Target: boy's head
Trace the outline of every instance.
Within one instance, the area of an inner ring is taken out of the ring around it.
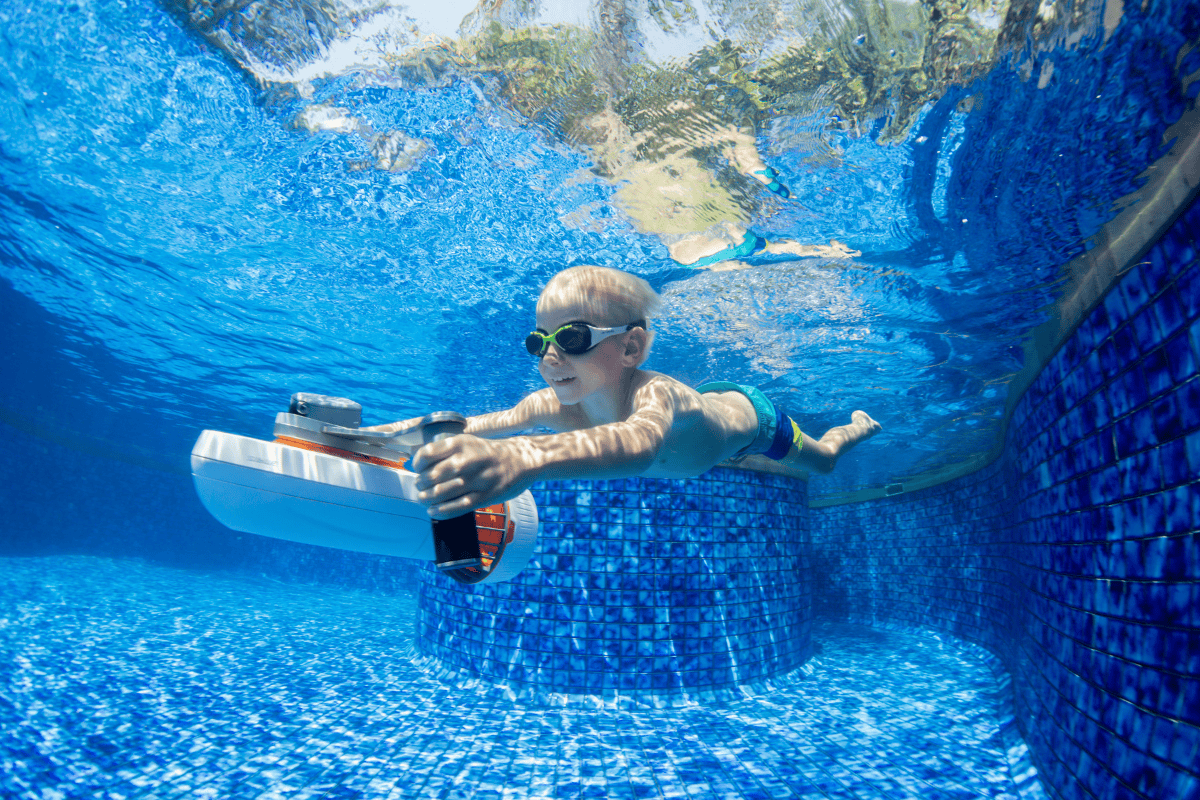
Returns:
[[[622,328],[637,322],[640,326],[619,339],[628,346],[632,367],[640,366],[648,355],[653,334],[645,329],[659,304],[659,297],[645,280],[615,269],[596,266],[580,266],[564,270],[551,278],[539,297],[536,309],[538,324],[547,333],[554,333],[551,328],[573,322],[583,322],[596,328]]]
[[[641,320],[648,321],[659,306],[659,296],[642,278],[611,268],[585,265],[566,269],[553,276],[543,289],[537,304],[537,313],[541,315],[552,308],[561,309],[570,308],[578,311],[583,320],[600,327],[622,325]]]

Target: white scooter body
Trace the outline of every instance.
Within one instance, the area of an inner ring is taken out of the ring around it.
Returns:
[[[528,491],[507,502],[474,512],[480,557],[470,565],[465,561],[448,561],[436,546],[432,521],[416,497],[416,475],[401,468],[407,454],[426,442],[446,434],[429,431],[459,415],[431,415],[415,428],[393,434],[378,434],[330,424],[292,413],[280,413],[275,420],[277,441],[269,442],[219,431],[203,430],[191,453],[191,466],[196,489],[203,504],[218,521],[232,529],[278,539],[368,553],[439,562],[438,566],[464,583],[493,583],[510,579],[524,568],[532,555],[538,528],[536,504]]]

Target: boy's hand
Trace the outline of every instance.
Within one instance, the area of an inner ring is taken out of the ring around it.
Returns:
[[[418,473],[417,484],[419,501],[427,505],[430,516],[437,519],[446,519],[514,497],[533,483],[536,472],[534,465],[527,463],[530,455],[513,440],[487,440],[465,433],[423,446],[415,455],[409,467]]]

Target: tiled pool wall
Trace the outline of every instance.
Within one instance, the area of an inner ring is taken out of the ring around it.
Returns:
[[[911,495],[811,511],[816,613],[842,619],[935,627],[981,644],[1005,658],[1013,677],[1018,720],[1048,791],[1061,798],[1200,798],[1200,384],[1200,265],[1196,253],[1200,205],[1193,204],[1139,264],[1124,275],[1052,359],[1014,409],[1002,459],[977,473]]]
[[[1016,491],[1007,481],[1003,462],[998,462],[978,472],[910,495],[812,510],[814,609],[816,616],[840,621],[936,628],[993,649],[1007,639],[1006,617],[1012,609],[1013,574],[1008,550],[1015,536],[1012,511]]]
[[[534,487],[542,526],[532,564],[510,583],[464,589],[428,568],[423,570],[417,630],[419,647],[443,663],[472,673],[554,693],[604,695],[641,693],[701,697],[788,672],[802,665],[811,653],[812,597],[806,519],[808,513],[806,482],[783,476],[720,468],[690,480],[553,481]]]

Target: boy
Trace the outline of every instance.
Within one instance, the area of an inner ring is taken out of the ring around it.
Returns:
[[[843,453],[882,428],[863,411],[853,411],[851,423],[831,429],[819,440],[812,439],[756,389],[723,382],[706,384],[695,390],[667,376],[641,369],[653,339],[646,323],[659,298],[644,280],[614,269],[582,265],[559,272],[546,285],[535,308],[538,329],[525,340],[528,351],[539,358],[539,370],[549,387],[527,396],[511,409],[469,418],[465,434],[426,445],[416,453],[409,467],[418,472],[419,497],[433,518],[447,519],[515,496],[538,480],[575,478],[611,478],[633,476],[680,478],[698,475],[727,458],[759,452],[789,465],[828,473]],[[495,439],[535,426],[550,428],[555,434]],[[413,419],[372,428],[388,432],[410,426]]]

